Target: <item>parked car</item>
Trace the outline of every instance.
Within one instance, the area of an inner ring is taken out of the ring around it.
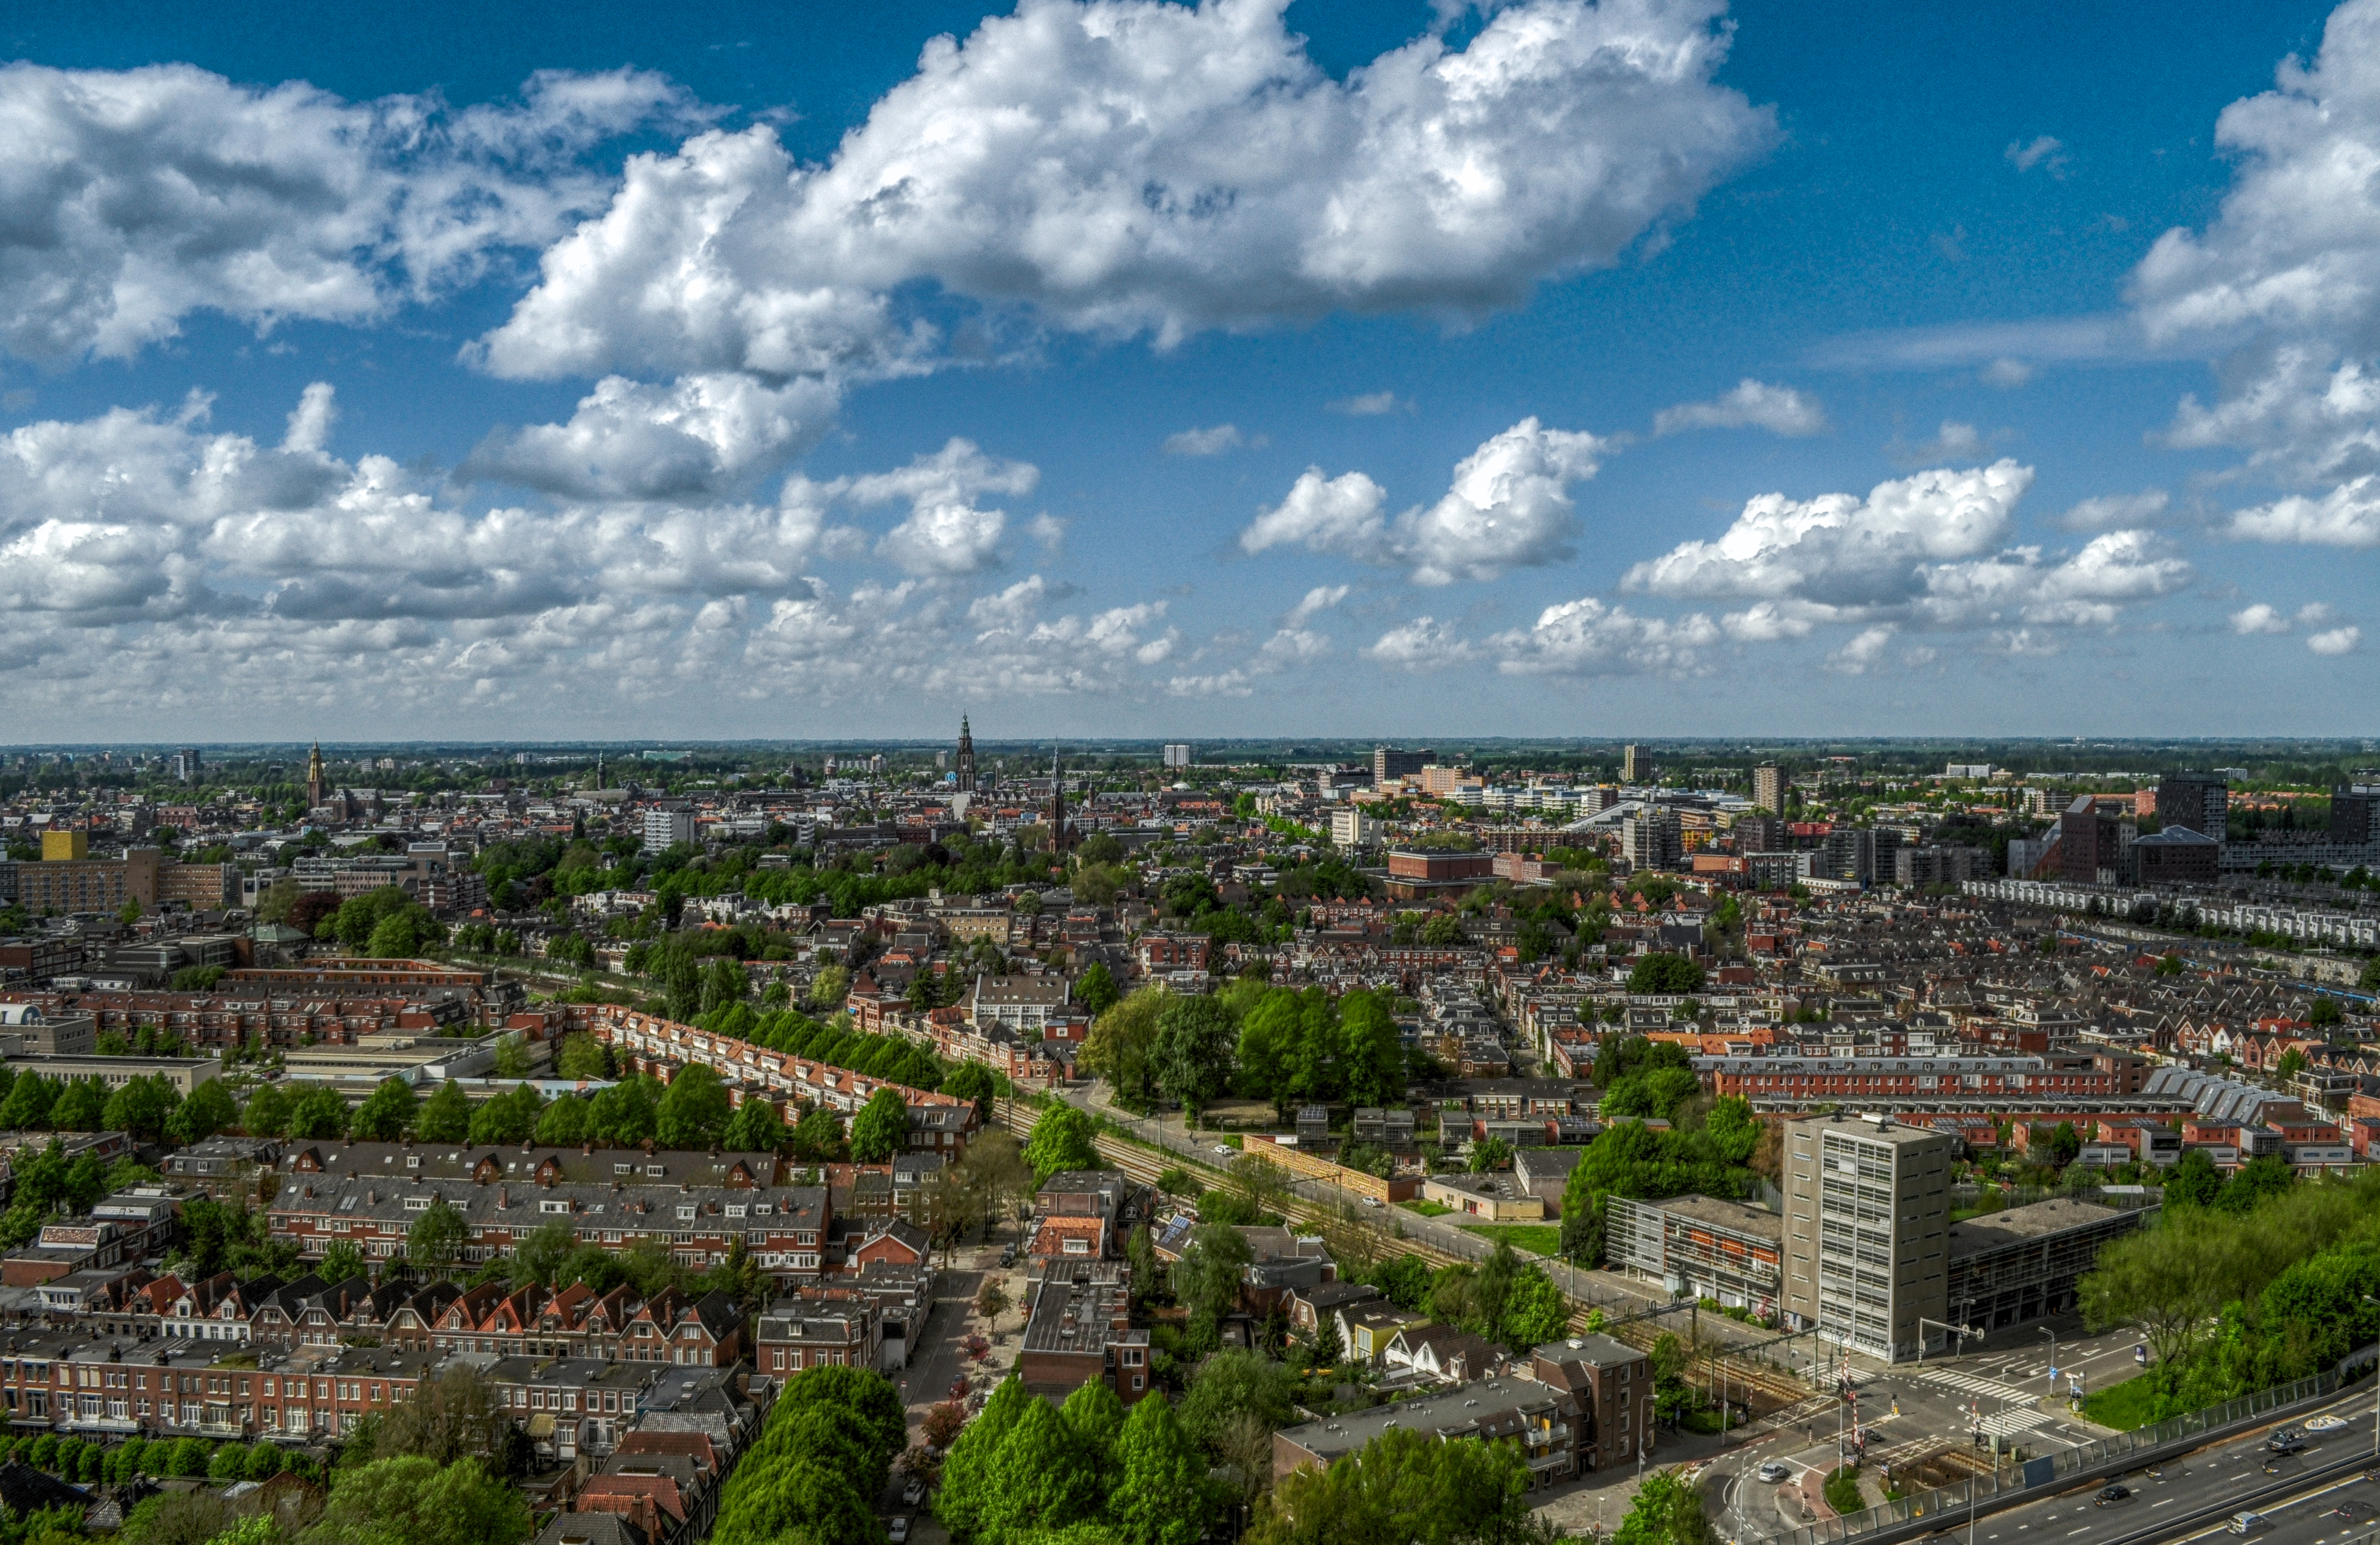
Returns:
[[[922,1502],[926,1494],[926,1484],[923,1479],[913,1478],[903,1490],[902,1499],[905,1505],[915,1507]]]
[[[891,1545],[905,1545],[910,1530],[910,1520],[906,1515],[891,1518],[887,1524],[886,1534]]]
[[[1015,1259],[1016,1249],[1014,1244],[1003,1247],[999,1259],[1000,1264],[1002,1268],[1008,1268],[1013,1266]]]
[[[1792,1473],[1791,1466],[1780,1461],[1771,1460],[1761,1465],[1756,1471],[1757,1479],[1766,1483],[1778,1483],[1791,1479]]]
[[[2096,1505],[2103,1506],[2127,1500],[2131,1494],[2130,1489],[2120,1484],[2111,1484],[2101,1489],[2097,1494]]]
[[[1362,1198],[1364,1205],[1373,1208],[1381,1208],[1384,1204],[1377,1198],[1366,1195]]]
[[[1217,1155],[1227,1158],[1233,1158],[1238,1156],[1238,1150],[1227,1144],[1219,1143],[1213,1146],[1212,1151]]]

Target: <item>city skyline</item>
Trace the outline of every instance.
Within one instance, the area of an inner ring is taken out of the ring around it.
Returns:
[[[1040,3],[783,18],[747,5],[660,19],[617,6],[491,30],[459,7],[44,15],[11,24],[0,103],[42,174],[0,187],[0,699],[18,745],[928,742],[991,713],[1001,742],[1358,738],[1391,723],[1450,739],[2010,738],[2273,738],[2374,733],[2370,553],[2380,541],[2380,399],[2370,389],[2380,206],[2349,169],[2379,149],[2380,3],[2198,7],[2151,31],[2125,19],[1673,3],[1364,6]]]

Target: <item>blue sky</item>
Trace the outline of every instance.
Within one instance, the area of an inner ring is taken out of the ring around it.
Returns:
[[[492,28],[483,7],[94,6],[15,13],[0,34],[0,130],[28,151],[0,173],[0,697],[15,738],[938,735],[965,709],[995,735],[2373,734],[2380,395],[2380,5],[2167,6],[2152,28],[2117,7],[1610,5],[1174,6],[1094,2],[1023,8],[515,6]]]

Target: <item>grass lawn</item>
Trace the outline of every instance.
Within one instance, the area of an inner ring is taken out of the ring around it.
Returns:
[[[2098,1425],[2121,1430],[2131,1430],[2158,1419],[2155,1408],[2157,1397],[2147,1374],[2142,1374],[2088,1394],[2083,1401],[2083,1416]]]
[[[1560,1227],[1554,1224],[1474,1224],[1462,1226],[1464,1230],[1492,1240],[1503,1240],[1519,1251],[1551,1257],[1560,1254]]]
[[[1453,1209],[1436,1202],[1415,1198],[1398,1203],[1400,1207],[1425,1217],[1434,1217],[1446,1215],[1451,1212]]]

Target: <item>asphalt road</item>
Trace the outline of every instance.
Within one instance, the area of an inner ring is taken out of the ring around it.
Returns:
[[[2119,1479],[2134,1494],[2102,1506],[2095,1498],[2105,1480],[1998,1513],[1977,1516],[1973,1545],[2067,1545],[2068,1540],[2134,1544],[2229,1536],[2225,1523],[2232,1512],[2251,1508],[2268,1520],[2252,1536],[2259,1545],[2331,1545],[2370,1531],[2380,1515],[2380,1483],[2362,1478],[2373,1464],[2373,1393],[2362,1390],[2322,1409],[2347,1423],[2343,1429],[2308,1434],[2310,1447],[2297,1455],[2277,1458],[2265,1451],[2265,1428],[2160,1466],[2158,1474],[2136,1468]],[[1740,1545],[1787,1532],[1803,1523],[1791,1497],[1803,1472],[1832,1466],[1832,1443],[1808,1448],[1791,1431],[1728,1455],[1708,1485],[1720,1533]],[[1759,1464],[1781,1458],[1797,1479],[1775,1486],[1756,1479]],[[1945,1520],[1954,1536],[1965,1536],[1964,1519]],[[2276,1487],[2280,1494],[2268,1501],[2241,1500]],[[2301,1429],[2313,1412],[2291,1419]]]

